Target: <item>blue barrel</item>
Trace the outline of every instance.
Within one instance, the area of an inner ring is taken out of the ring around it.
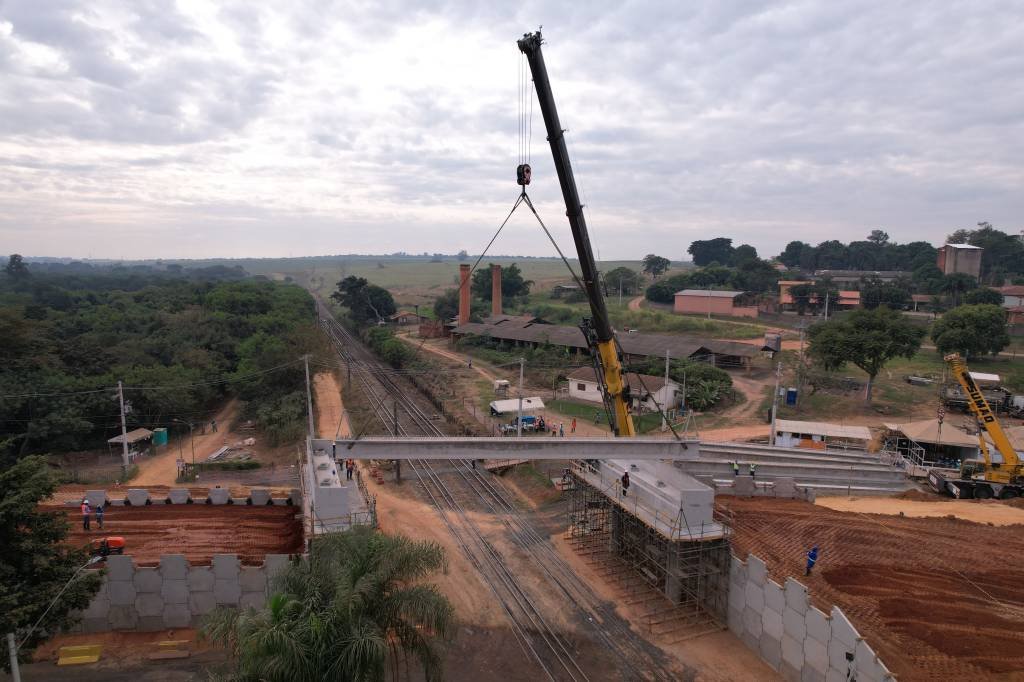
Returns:
[[[167,428],[163,427],[154,429],[154,434],[152,439],[153,445],[158,447],[160,446],[167,445],[168,441],[168,433]]]
[[[798,393],[797,388],[791,387],[786,390],[786,405],[791,406],[795,406],[797,402],[797,397]]]

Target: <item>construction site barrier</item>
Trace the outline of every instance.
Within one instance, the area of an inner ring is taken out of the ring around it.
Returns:
[[[302,492],[299,488],[292,489],[287,497],[273,497],[270,490],[259,488],[252,488],[246,498],[231,498],[229,488],[214,487],[208,489],[204,497],[194,497],[188,488],[173,488],[165,492],[153,492],[149,490],[132,488],[125,491],[115,491],[121,496],[115,497],[105,490],[87,490],[83,496],[93,508],[100,506],[147,506],[155,504],[200,504],[262,506],[266,505],[295,506],[302,506]],[[81,503],[81,498],[65,500],[64,505],[75,506]]]
[[[731,559],[728,607],[728,628],[749,648],[786,679],[792,682],[838,680],[869,680],[881,682],[895,682],[895,678],[851,623],[839,607],[833,606],[829,615],[810,604],[806,587],[792,578],[787,578],[783,586],[770,579],[765,562],[751,553],[745,562],[733,555]]]

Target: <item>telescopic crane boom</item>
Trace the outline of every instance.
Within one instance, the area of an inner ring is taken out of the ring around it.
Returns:
[[[604,393],[605,404],[609,407],[611,426],[614,434],[620,436],[633,436],[636,432],[629,409],[621,361],[599,282],[597,267],[590,242],[583,210],[568,154],[541,48],[543,42],[541,31],[523,35],[517,44],[528,60],[554,161],[580,265],[582,280],[589,302],[592,316],[589,322],[585,320],[582,328],[596,361],[598,374]]]

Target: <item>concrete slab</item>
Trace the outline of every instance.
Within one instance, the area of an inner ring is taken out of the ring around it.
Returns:
[[[828,644],[828,650],[829,666],[836,669],[845,671],[849,665],[852,665],[852,657],[854,656],[856,647],[847,645],[837,638],[833,637]]]
[[[855,628],[842,611],[837,606],[833,606],[831,612],[831,630],[832,638],[840,640],[852,651],[861,637]]]
[[[801,670],[801,682],[826,682],[826,677],[824,673],[806,666]]]
[[[756,492],[755,480],[749,476],[735,476],[733,479],[733,494],[740,497],[746,497],[753,496]]]
[[[91,634],[94,633],[105,632],[110,630],[110,625],[108,617],[105,616],[101,618],[83,618],[80,624],[82,632]]]
[[[730,560],[730,580],[743,586],[747,581],[747,572],[745,564],[734,555],[731,555]]]
[[[801,675],[799,670],[795,668],[791,665],[783,658],[779,671],[782,677],[788,682],[800,682]]]
[[[168,491],[168,497],[172,504],[187,504],[191,498],[190,490],[183,488],[173,488]]]
[[[807,608],[809,604],[807,587],[792,578],[787,578],[784,587],[787,608],[792,609],[802,616],[806,613]]]
[[[215,554],[212,559],[212,564],[213,572],[217,580],[237,580],[240,572],[240,563],[237,555],[231,554]]]
[[[161,590],[161,596],[166,605],[175,604],[187,605],[188,601],[189,588],[187,580],[164,580]]]
[[[166,629],[164,623],[162,613],[160,615],[154,616],[139,616],[138,623],[135,630],[142,632],[158,632]]]
[[[137,567],[133,579],[133,583],[137,591],[141,593],[160,593],[162,582],[162,577],[157,567]]]
[[[730,583],[728,601],[729,607],[741,611],[746,606],[745,589],[741,588],[735,583]]]
[[[226,505],[230,497],[230,493],[229,489],[216,487],[218,488],[210,488],[208,491],[207,501],[209,504],[220,505]]]
[[[815,669],[823,678],[829,666],[829,659],[827,645],[811,638],[805,638],[803,641],[805,668]]]
[[[830,667],[825,675],[826,682],[850,682],[850,679],[846,671],[841,671],[835,668]]]
[[[267,577],[268,581],[270,581],[283,570],[288,567],[289,559],[288,555],[280,554],[267,554],[264,559],[264,571]]]
[[[185,556],[178,554],[169,554],[160,556],[160,574],[164,580],[186,580],[188,577],[190,565]]]
[[[787,606],[783,613],[783,619],[784,631],[790,636],[799,641],[803,641],[806,636],[806,626],[805,615],[800,614]]]
[[[759,651],[762,659],[771,666],[774,670],[778,671],[780,667],[782,659],[781,640],[765,632],[759,637]]]
[[[237,580],[221,580],[219,579],[215,581],[213,593],[216,599],[216,603],[220,605],[237,605],[241,595],[241,588]]]
[[[199,591],[208,591],[212,592],[214,586],[215,578],[212,567],[199,566],[189,568],[188,581],[189,589],[194,592]]]
[[[857,680],[865,682],[882,682],[883,673],[877,663],[877,656],[867,642],[862,639],[857,642],[854,660],[854,667],[857,674]]]
[[[151,501],[149,490],[144,489],[132,488],[127,491],[125,500],[133,506],[144,506]]]
[[[257,610],[261,609],[267,604],[267,597],[265,592],[243,592],[239,600],[238,605],[240,609],[249,609],[249,608]]]
[[[782,587],[777,583],[769,579],[766,584],[764,589],[765,599],[765,607],[772,610],[781,615],[785,607],[785,599]]]
[[[775,477],[773,491],[776,497],[788,499],[794,499],[800,497],[801,495],[797,488],[794,477]]]
[[[186,628],[190,626],[192,615],[188,603],[173,603],[165,605],[162,617],[165,628]]]
[[[115,630],[131,630],[135,629],[138,623],[138,615],[133,601],[132,605],[112,605],[108,617],[110,629]]]
[[[729,608],[728,611],[727,621],[729,630],[736,636],[740,637],[744,631],[743,618],[743,611],[739,609]]]
[[[766,563],[754,554],[748,555],[747,564],[748,580],[758,585],[766,585],[768,578],[768,573]]]
[[[84,496],[87,501],[94,509],[98,506],[104,505],[107,500],[107,495],[105,490],[87,490]]]
[[[107,557],[105,561],[108,580],[129,581],[133,579],[135,568],[134,562],[131,556],[123,555],[113,555]]]
[[[213,590],[210,591],[192,591],[189,596],[188,606],[190,611],[193,616],[202,616],[212,611],[218,605]]]
[[[745,591],[745,605],[759,613],[763,611],[765,607],[764,589],[756,584],[748,581]]]
[[[781,641],[784,631],[784,627],[781,614],[767,608],[762,611],[762,616],[763,632]]]
[[[137,595],[135,605],[140,618],[152,616],[161,616],[164,608],[164,602],[160,594],[156,594],[145,592]]]
[[[109,593],[106,580],[104,581],[89,605],[82,613],[82,618],[106,618],[110,605]]]
[[[271,499],[271,494],[269,490],[265,489],[251,489],[249,499],[253,506],[266,506]]]
[[[745,630],[740,639],[748,649],[754,652],[758,652],[759,648],[759,636]]]
[[[239,578],[240,587],[243,592],[254,592],[265,593],[267,585],[266,576],[263,568],[255,566],[243,566],[240,571]]]
[[[301,507],[303,502],[302,494],[300,489],[296,488],[290,491],[288,499],[293,506],[297,506]]]
[[[743,610],[744,634],[751,634],[757,642],[763,631],[763,626],[761,613],[748,606]],[[757,650],[756,644],[754,649]]]
[[[125,581],[108,581],[108,589],[110,597],[111,611],[116,606],[134,606],[137,595],[133,582]]]
[[[781,639],[782,653],[782,660],[797,670],[801,669],[804,664],[804,655],[802,641],[793,638],[784,634]]]
[[[821,611],[815,607],[810,605],[805,615],[805,622],[807,629],[807,636],[816,640],[823,645],[827,645],[831,638],[831,623],[827,616]]]

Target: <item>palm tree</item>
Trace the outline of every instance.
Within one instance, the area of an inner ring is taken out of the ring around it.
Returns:
[[[380,681],[411,659],[418,662],[427,681],[443,679],[439,642],[449,637],[453,622],[453,607],[434,585],[421,582],[428,574],[448,568],[443,549],[438,543],[411,540],[403,536],[386,535],[364,526],[346,532],[322,537],[313,541],[308,560],[292,562],[273,582],[274,592],[263,610],[217,609],[206,618],[203,635],[226,646],[238,663],[231,679],[239,681],[299,682],[364,680]]]

